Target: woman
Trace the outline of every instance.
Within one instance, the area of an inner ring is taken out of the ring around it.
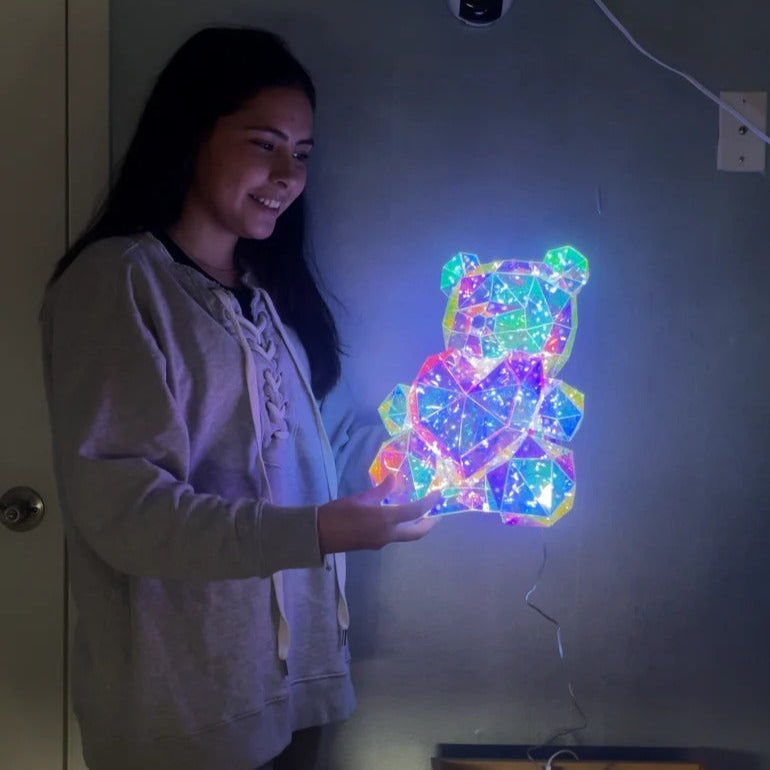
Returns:
[[[92,770],[254,770],[258,767],[314,767],[319,725],[347,718],[353,707],[347,648],[348,621],[342,552],[423,537],[434,523],[422,516],[438,502],[436,494],[406,505],[382,506],[391,483],[338,499],[336,461],[352,443],[346,430],[334,428],[332,448],[318,407],[340,377],[337,329],[304,259],[303,193],[312,138],[315,91],[307,73],[275,35],[252,29],[205,29],[188,40],[171,59],[154,86],[117,179],[99,216],[58,264],[46,296],[43,313],[44,357],[58,482],[69,552],[71,581],[79,615],[75,638],[73,689],[87,763]]]

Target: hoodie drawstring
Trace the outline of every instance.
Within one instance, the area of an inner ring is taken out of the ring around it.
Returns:
[[[260,415],[257,373],[252,351],[244,335],[241,323],[230,301],[229,293],[223,289],[214,290],[236,332],[245,361],[245,374],[251,414],[259,447],[258,458],[260,474],[266,499],[272,502],[272,494],[266,469],[262,455],[263,437],[262,423]],[[299,363],[297,355],[283,331],[282,325],[270,298],[262,289],[255,289],[263,300],[273,323],[284,343],[299,375],[303,387],[314,407],[312,411],[319,437],[322,441],[327,483],[330,499],[335,499],[337,494],[336,475],[331,448],[310,386]],[[288,673],[287,661],[290,644],[290,629],[286,615],[283,573],[279,571],[270,576],[279,616],[278,641],[278,655],[284,669],[284,673]],[[333,561],[336,577],[337,599],[337,616],[341,645],[347,644],[347,633],[350,623],[348,606],[345,594],[346,568],[344,554],[333,554]],[[276,404],[280,379],[268,368],[265,373],[269,398],[266,407],[271,418],[283,424],[273,434],[277,439],[289,436],[284,416],[285,404]],[[274,343],[269,339],[265,346],[257,344],[257,352],[267,359],[272,361],[275,351]],[[266,323],[263,316],[255,325],[258,335],[265,329]]]
[[[282,324],[269,295],[261,289],[257,289],[264,302],[273,323],[280,335],[293,361],[304,389],[314,407],[312,411],[318,434],[322,443],[322,452],[325,465],[328,490],[330,501],[337,498],[337,485],[336,468],[334,464],[333,451],[329,442],[311,387],[301,367],[299,358],[291,342],[283,332]],[[335,553],[332,557],[336,577],[337,593],[337,619],[340,632],[340,645],[347,645],[347,635],[350,624],[349,609],[345,593],[346,573],[346,561],[343,553]]]
[[[244,358],[246,381],[251,413],[259,448],[258,459],[262,485],[266,499],[272,502],[272,493],[262,454],[263,439],[262,422],[260,417],[257,374],[252,351],[247,342],[238,318],[229,300],[228,293],[222,289],[216,289],[215,293],[222,304],[236,332]],[[287,673],[287,660],[290,643],[290,630],[286,615],[283,585],[283,574],[279,571],[271,575],[272,588],[279,614],[278,643],[278,656],[282,663],[285,673]],[[271,342],[263,348],[258,345],[259,352],[271,360],[275,345]]]

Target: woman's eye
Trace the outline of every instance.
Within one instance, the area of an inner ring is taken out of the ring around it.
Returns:
[[[306,152],[296,152],[293,157],[298,160],[305,162],[309,159],[310,155]]]
[[[256,140],[250,140],[250,143],[263,149],[267,151],[271,151],[274,149],[274,145],[272,143],[262,140],[254,139]]]

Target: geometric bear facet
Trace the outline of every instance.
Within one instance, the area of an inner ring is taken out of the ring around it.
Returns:
[[[407,402],[409,386],[403,385],[397,385],[386,399],[382,403],[378,409],[381,418],[389,434],[393,435],[409,427],[408,423]]]
[[[375,484],[392,474],[397,478],[392,501],[415,499],[434,489],[442,489],[443,499],[429,515],[475,510],[499,513],[505,524],[551,525],[573,507],[575,478],[572,452],[562,445],[573,437],[582,419],[584,398],[580,392],[554,377],[570,354],[577,325],[576,295],[588,279],[588,260],[571,246],[550,250],[542,262],[505,260],[481,264],[476,255],[460,252],[447,262],[442,272],[441,289],[449,296],[443,322],[445,350],[426,359],[411,386],[397,385],[378,409],[391,438],[383,444],[369,470]]]

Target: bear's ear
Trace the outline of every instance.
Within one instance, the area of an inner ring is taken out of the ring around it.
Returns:
[[[477,255],[468,253],[460,252],[452,257],[443,267],[441,278],[441,289],[446,295],[450,295],[455,286],[466,273],[478,267],[480,263]]]
[[[558,282],[561,288],[571,294],[576,294],[587,282],[589,275],[588,263],[586,258],[579,252],[571,246],[564,246],[559,248],[548,251],[542,261],[554,271],[554,277]]]

